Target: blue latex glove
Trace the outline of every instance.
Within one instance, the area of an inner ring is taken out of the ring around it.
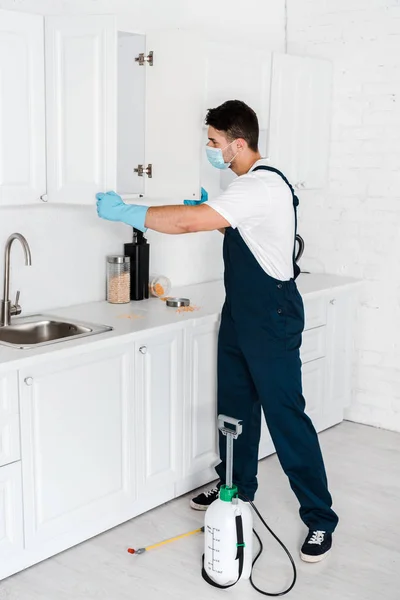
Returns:
[[[96,193],[97,205],[97,210],[98,216],[106,220],[122,222],[143,232],[147,230],[145,226],[145,222],[147,211],[149,207],[137,205],[128,205],[123,202],[120,196],[113,191],[110,191],[106,193]]]
[[[201,199],[199,200],[184,200],[184,202],[183,202],[185,205],[196,206],[208,201],[208,194],[206,190],[202,187],[201,190]]]

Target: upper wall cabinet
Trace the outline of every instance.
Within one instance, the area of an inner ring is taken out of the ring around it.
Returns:
[[[95,192],[114,189],[123,195],[140,195],[152,198],[197,198],[199,194],[200,171],[199,158],[203,82],[198,70],[202,68],[200,46],[191,34],[179,31],[159,32],[145,36],[137,33],[117,31],[115,18],[111,16],[89,16],[85,17],[52,17],[46,19],[47,127],[48,166],[48,200],[71,203],[93,203]]]
[[[57,17],[46,18],[45,26],[46,38],[46,91],[47,145],[47,189],[49,202],[85,203],[93,202],[95,193],[111,186],[116,166],[116,137],[115,116],[116,64],[115,19],[109,16]]]
[[[204,52],[206,58],[205,103],[203,112],[205,116],[208,109],[216,107],[228,100],[241,100],[250,106],[256,113],[259,119],[260,135],[260,151],[265,157],[267,149],[267,133],[269,125],[272,61],[272,53],[264,51],[255,52],[250,56],[245,48],[240,49],[236,46],[224,43],[208,43]],[[203,154],[202,183],[212,195],[225,188],[236,176],[229,170],[220,172],[210,166],[207,160]],[[207,137],[204,133],[203,143],[207,143]]]
[[[275,55],[263,50],[252,53],[229,44],[207,42],[192,31],[160,31],[146,34],[119,30],[114,15],[47,17],[43,28],[43,17],[0,10],[0,205],[29,204],[40,200],[73,204],[93,204],[96,192],[114,189],[126,198],[171,202],[199,198],[200,182],[213,197],[235,177],[231,171],[218,172],[207,163],[204,150],[207,138],[204,120],[207,109],[230,99],[241,99],[256,111],[260,125],[260,152],[271,159],[273,165],[282,169],[297,188],[321,188],[326,184],[330,137],[331,64],[325,61],[285,55]]]
[[[241,100],[253,108],[257,114],[259,119],[260,130],[268,130],[272,53],[259,51],[250,57],[245,47],[238,51],[237,46],[221,43],[208,43],[206,54],[207,69],[206,84],[206,101],[205,110],[215,107],[228,100]]]
[[[43,17],[0,10],[0,205],[9,205],[28,204],[39,200],[46,190],[45,173],[45,118]]]
[[[332,81],[332,64],[324,60],[285,55],[274,54],[273,62],[269,141],[268,155],[273,165],[283,170],[293,185],[299,189],[310,189],[323,188],[327,183],[330,139]]]

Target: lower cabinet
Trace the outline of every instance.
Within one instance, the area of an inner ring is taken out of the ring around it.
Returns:
[[[176,489],[177,496],[209,481],[216,476],[213,468],[218,461],[217,406],[216,402],[217,388],[217,343],[219,319],[216,315],[206,319],[195,321],[186,330],[186,346],[185,350],[186,366],[185,390],[183,408],[184,413],[183,440],[184,444],[183,463],[183,477]]]
[[[59,359],[20,372],[20,398],[25,530],[25,547],[31,549],[64,535],[70,546],[88,537],[91,523],[104,523],[104,528],[115,523],[136,498],[135,480],[132,467],[135,460],[135,419],[132,377],[132,354],[129,346],[120,346],[116,349],[91,352],[63,361]]]
[[[24,548],[34,557],[36,551],[53,554],[82,541],[174,497],[175,483],[183,477],[183,388],[184,384],[183,327],[163,332],[149,333],[133,342],[105,350],[88,352],[66,360],[54,359],[44,365],[23,369],[19,374],[22,452],[23,499],[25,538]]]
[[[21,465],[20,461],[0,468],[0,563],[4,562],[10,557],[23,550],[23,519],[22,498]]]
[[[140,430],[138,434],[137,454],[135,463],[137,471],[138,489],[139,497],[146,496],[162,488],[168,499],[175,496],[175,484],[182,475],[183,431],[183,418],[182,409],[185,362],[183,358],[183,328],[175,328],[166,332],[149,333],[139,339],[135,344],[135,403]]]
[[[329,402],[325,407],[325,413],[340,410],[349,406],[351,401],[353,355],[354,343],[354,321],[355,307],[357,295],[345,290],[336,290],[329,296],[328,309],[328,316],[330,324],[328,333],[327,346],[328,369],[327,384],[329,388]]]
[[[145,331],[105,349],[92,349],[90,344],[71,357],[54,353],[44,362],[0,375],[0,421],[0,439],[0,579],[83,541],[154,507],[216,479],[214,468],[218,461],[217,405],[217,344],[219,315],[210,315],[195,319],[184,319],[173,325]],[[303,361],[303,387],[307,411],[318,432],[340,422],[350,395],[353,305],[352,289],[305,297],[306,325],[301,356]],[[275,452],[264,418],[258,457],[262,458]]]

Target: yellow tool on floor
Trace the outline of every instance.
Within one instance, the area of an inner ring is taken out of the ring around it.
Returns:
[[[147,551],[160,547],[167,544],[184,538],[197,533],[204,532],[204,527],[199,528],[186,533],[178,535],[155,544],[145,547],[137,549],[136,550],[132,548],[128,548],[128,553],[133,554],[142,554]]]

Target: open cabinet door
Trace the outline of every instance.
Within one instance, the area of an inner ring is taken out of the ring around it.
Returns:
[[[147,53],[154,52],[154,65],[147,68],[146,95],[146,164],[152,164],[152,178],[146,178],[146,197],[178,201],[185,199],[198,199],[200,191],[200,162],[203,118],[203,101],[205,74],[205,65],[202,51],[203,45],[194,32],[175,30],[150,33],[147,37]]]
[[[47,185],[49,201],[79,204],[94,204],[96,192],[114,188],[116,168],[116,98],[117,90],[116,33],[115,16],[64,16],[60,17],[46,17],[45,25],[46,41],[46,97],[47,119]]]

